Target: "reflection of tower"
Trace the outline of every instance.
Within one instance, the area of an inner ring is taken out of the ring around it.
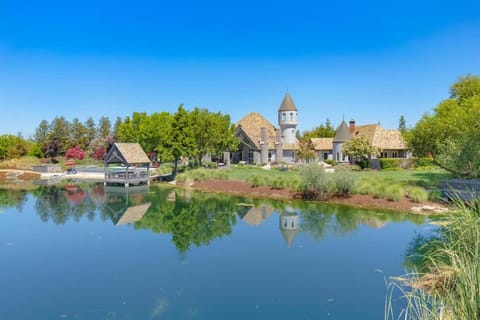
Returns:
[[[278,122],[281,130],[282,142],[285,144],[296,144],[296,128],[298,121],[297,117],[298,115],[298,111],[293,101],[288,92],[287,92],[278,110]]]
[[[283,237],[286,242],[287,246],[290,248],[297,231],[298,227],[298,223],[299,217],[297,213],[289,210],[282,212],[279,218],[279,227],[281,231]]]

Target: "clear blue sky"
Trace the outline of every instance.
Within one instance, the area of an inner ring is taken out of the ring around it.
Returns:
[[[70,121],[77,116],[82,122],[90,116],[97,120],[104,115],[114,120],[116,116],[124,117],[135,112],[174,111],[183,102],[188,110],[196,106],[230,114],[234,122],[250,111],[260,112],[276,125],[276,113],[287,88],[299,109],[299,129],[303,131],[324,122],[327,117],[337,126],[341,120],[353,118],[360,124],[380,122],[386,128],[396,128],[401,114],[410,126],[448,95],[449,86],[460,76],[468,73],[480,75],[480,1],[307,1],[303,0],[291,1],[121,1],[117,0],[47,1],[0,0],[0,134],[21,132],[28,138],[43,119],[50,121],[56,116],[64,116]]]

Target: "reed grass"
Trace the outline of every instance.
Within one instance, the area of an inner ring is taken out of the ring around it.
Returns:
[[[394,316],[392,299],[387,296],[385,316],[386,319],[424,320],[465,320],[480,319],[480,199],[476,198],[468,203],[457,202],[455,211],[448,219],[448,223],[440,228],[435,237],[419,245],[418,250],[424,253],[416,267],[419,270],[427,270],[417,273],[415,272],[406,277],[394,280],[390,288],[396,288],[401,290],[406,304],[398,317]]]

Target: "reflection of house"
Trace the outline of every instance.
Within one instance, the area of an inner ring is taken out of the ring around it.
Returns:
[[[282,235],[289,249],[293,242],[293,241],[298,229],[299,219],[298,213],[288,210],[281,213],[279,217],[279,226]]]
[[[274,162],[294,162],[298,143],[296,138],[298,118],[298,111],[290,95],[287,92],[278,110],[278,119],[279,127],[277,128],[262,116],[258,113],[253,112],[248,114],[237,123],[236,127],[235,136],[240,139],[240,143],[238,151],[233,153],[232,158],[233,162],[257,163],[255,164]]]
[[[273,212],[273,208],[269,206],[263,205],[264,206],[255,207],[251,207],[248,211],[239,213],[240,218],[248,224],[252,226],[257,226],[261,225],[264,221],[266,221]]]
[[[367,217],[364,219],[362,219],[362,224],[367,225],[373,228],[378,229],[382,228],[383,226],[389,222],[388,220],[384,221],[374,217]]]
[[[105,184],[122,184],[127,187],[131,184],[149,183],[149,175],[148,173],[150,164],[150,160],[142,148],[138,143],[115,143],[107,154],[104,161],[105,171]]]
[[[116,225],[120,225],[132,223],[141,220],[150,207],[151,203],[149,197],[149,188],[145,185],[135,186],[129,188],[117,187],[106,187],[106,203],[105,208],[112,221]]]
[[[310,147],[316,151],[317,160],[321,161],[329,159],[339,162],[349,162],[349,157],[343,153],[342,148],[344,143],[355,137],[364,137],[371,145],[380,149],[380,157],[387,158],[404,158],[408,157],[407,147],[400,131],[398,130],[388,130],[377,124],[356,126],[354,120],[351,120],[348,126],[344,120],[338,127],[334,138],[310,138]]]

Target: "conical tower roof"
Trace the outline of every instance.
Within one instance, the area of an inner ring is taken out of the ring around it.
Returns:
[[[281,233],[286,243],[288,248],[291,248],[293,241],[297,232],[297,230],[291,230],[281,229]]]
[[[336,130],[336,134],[333,140],[333,143],[350,141],[349,140],[353,137],[352,136],[348,127],[345,121],[343,119],[342,122],[338,128]]]
[[[291,97],[287,91],[285,95],[285,96],[280,106],[278,111],[298,111]]]

